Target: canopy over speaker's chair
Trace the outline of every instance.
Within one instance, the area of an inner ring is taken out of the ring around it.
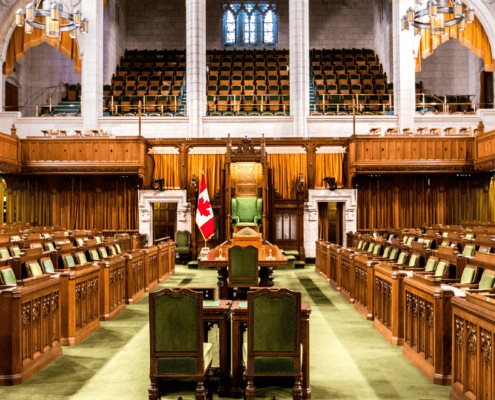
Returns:
[[[232,212],[232,228],[235,226],[260,226],[262,221],[262,199],[254,197],[237,197],[232,200],[231,206]]]
[[[188,259],[191,251],[190,236],[190,232],[186,231],[177,231],[176,234],[176,244],[175,253],[178,254],[181,259],[181,261],[183,256],[187,259]]]
[[[258,376],[293,376],[295,380],[293,391],[293,399],[302,400],[302,392],[301,383],[302,379],[301,360],[300,322],[301,316],[301,293],[285,289],[280,289],[276,291],[268,289],[260,289],[255,291],[248,292],[248,341],[243,346],[243,362],[246,369],[245,376],[247,381],[246,394],[246,400],[254,400],[256,392],[254,385],[254,378]]]
[[[212,375],[211,366],[213,354],[211,343],[203,343],[203,293],[184,288],[176,290],[166,288],[150,294],[149,306],[150,326],[150,374],[151,384],[149,390],[149,400],[160,400],[160,395],[157,380],[161,377],[170,377],[174,378],[197,377],[196,399],[206,399],[206,391],[203,385],[203,381],[211,382]]]

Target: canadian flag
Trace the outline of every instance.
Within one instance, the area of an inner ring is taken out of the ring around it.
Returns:
[[[207,240],[212,237],[215,233],[214,228],[214,217],[212,208],[210,202],[207,188],[205,178],[204,171],[202,171],[200,187],[197,210],[196,215],[196,222],[200,229],[205,240]]]

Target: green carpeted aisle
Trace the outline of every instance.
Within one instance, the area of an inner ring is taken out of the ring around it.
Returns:
[[[435,386],[415,368],[402,354],[402,347],[393,347],[374,330],[372,323],[365,320],[314,272],[314,266],[306,266],[305,270],[286,270],[274,271],[275,285],[303,292],[301,297],[311,304],[310,330],[311,366],[310,381],[313,399],[449,399],[450,387]],[[78,400],[113,399],[126,400],[147,399],[149,383],[149,347],[148,296],[128,308],[111,322],[101,322],[101,328],[76,346],[63,348],[63,356],[20,386],[0,387],[0,400],[28,400],[65,399]],[[161,286],[166,287],[193,285],[217,285],[216,270],[191,270],[177,264],[176,274]],[[165,382],[163,399],[194,399],[195,382]],[[290,388],[265,387],[258,392],[259,398],[270,398],[273,394],[279,400],[292,398]],[[216,346],[218,342],[216,330],[211,330],[209,341]]]

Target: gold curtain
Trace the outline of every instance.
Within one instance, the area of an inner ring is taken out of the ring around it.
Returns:
[[[201,172],[204,168],[206,182],[209,195],[211,200],[213,198],[216,192],[220,189],[221,183],[221,176],[225,163],[225,154],[188,154],[188,178],[187,182],[190,182],[194,173],[198,179],[198,185],[200,182],[201,176]]]
[[[326,187],[323,181],[324,177],[335,177],[337,186],[343,186],[343,169],[344,153],[339,153],[337,154],[316,154],[316,178],[315,187],[320,188]]]
[[[164,178],[164,188],[171,189],[180,188],[179,175],[178,154],[154,154],[153,156],[155,164],[153,176],[153,179]]]
[[[296,190],[299,173],[302,172],[304,181],[304,187],[307,188],[307,154],[268,154],[267,160],[270,168],[273,170],[274,183],[275,187],[284,199],[296,199]]]
[[[23,27],[16,27],[11,37],[7,50],[6,60],[3,66],[3,71],[4,75],[11,75],[13,72],[14,64],[24,58],[27,50],[40,44],[46,42],[55,47],[63,54],[70,59],[75,61],[75,73],[81,74],[81,60],[79,57],[79,53],[76,39],[71,39],[68,32],[61,32],[61,40],[49,38],[47,40],[45,31],[34,28],[33,33],[29,34],[26,34]],[[43,21],[41,17],[37,17],[37,21]],[[62,18],[61,23],[65,24],[67,22]]]
[[[318,238],[324,241],[328,241],[329,222],[328,217],[328,203],[319,202],[317,203],[318,207],[318,219],[319,233]]]
[[[466,28],[463,32],[458,30],[458,25],[450,27],[445,27],[445,33],[441,36],[430,36],[430,30],[423,30],[419,48],[419,53],[415,63],[415,68],[416,72],[421,72],[421,58],[427,58],[441,44],[446,42],[451,39],[458,39],[461,44],[469,48],[472,53],[484,60],[486,73],[495,71],[495,61],[492,57],[491,46],[487,35],[481,23],[475,15],[474,23],[466,24]],[[444,20],[453,19],[453,14],[446,14]]]

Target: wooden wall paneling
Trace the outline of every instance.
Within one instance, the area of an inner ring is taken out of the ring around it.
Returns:
[[[154,290],[159,282],[160,268],[159,257],[161,256],[159,247],[154,245],[143,249],[144,255],[144,269],[145,291],[150,292]],[[166,256],[168,260],[168,252]]]
[[[111,320],[126,308],[125,283],[125,267],[126,261],[124,257],[120,255],[117,255],[103,260],[98,263],[100,266],[100,321],[107,321]]]
[[[342,283],[341,288],[340,295],[350,304],[354,304],[354,284],[355,274],[354,259],[357,254],[351,250],[346,249],[342,248],[340,252],[341,267],[340,265]]]
[[[328,250],[329,254],[329,280],[330,284],[334,290],[339,291],[341,290],[341,263],[340,252],[342,247],[336,244],[331,244]]]
[[[145,296],[145,276],[144,255],[144,251],[138,249],[127,253],[124,256],[126,260],[126,276],[125,280],[126,284],[126,304],[133,304]]]

